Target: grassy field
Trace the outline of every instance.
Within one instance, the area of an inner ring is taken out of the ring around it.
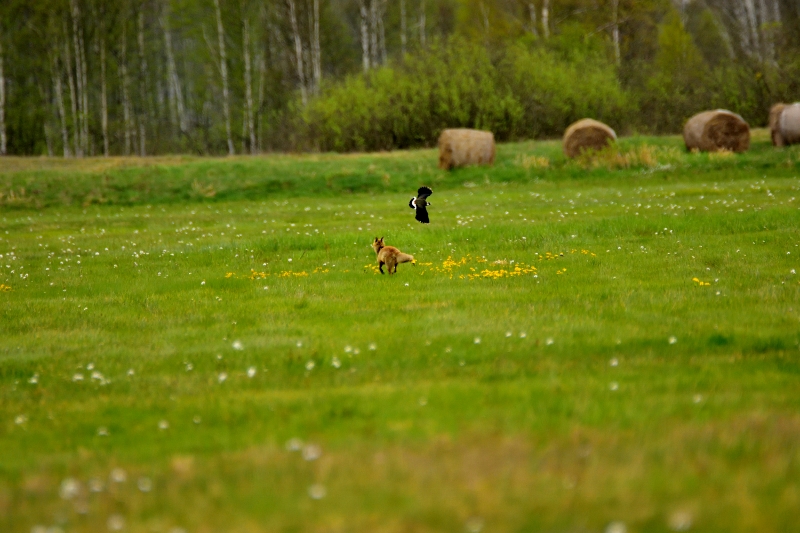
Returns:
[[[678,137],[622,139],[618,151],[567,163],[556,141],[500,145],[495,167],[437,171],[434,150],[354,155],[279,155],[249,158],[19,159],[0,159],[0,532],[409,532],[460,531],[667,532],[792,532],[800,505],[800,188],[800,147],[774,150],[760,130],[748,154],[686,154]],[[377,274],[371,240],[377,236],[417,258],[390,277]],[[407,200],[422,183],[433,186],[430,226],[416,224]]]

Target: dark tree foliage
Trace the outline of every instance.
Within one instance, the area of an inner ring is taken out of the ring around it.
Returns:
[[[172,153],[225,154],[230,136],[236,153],[288,150],[379,150],[432,145],[443,127],[490,128],[499,140],[559,136],[570,122],[587,116],[608,122],[619,132],[678,132],[686,118],[703,109],[722,107],[741,113],[753,126],[764,125],[772,102],[800,100],[800,3],[795,0],[694,0],[688,3],[669,0],[219,0],[219,20],[215,0],[5,0],[0,3],[1,97],[0,129],[5,132],[7,154],[72,156],[145,155]]]

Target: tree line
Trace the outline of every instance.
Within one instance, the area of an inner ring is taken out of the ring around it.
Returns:
[[[800,100],[800,3],[795,0],[115,0],[4,0],[0,6],[0,154],[84,156],[180,153],[228,154],[291,150],[375,150],[430,145],[442,128],[457,126],[493,129],[500,140],[557,136],[570,121],[587,116],[604,119],[623,132],[676,132],[690,114],[709,107],[725,107],[741,113],[751,124],[763,125],[772,102]]]

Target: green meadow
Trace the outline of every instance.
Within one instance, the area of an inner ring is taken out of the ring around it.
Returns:
[[[782,532],[796,529],[800,504],[800,264],[800,147],[776,150],[761,129],[747,154],[690,154],[679,137],[633,137],[620,140],[618,149],[566,162],[556,141],[503,144],[494,167],[439,171],[434,150],[364,154],[270,155],[232,158],[62,159],[10,158],[0,160],[0,531],[41,533],[118,531],[150,533],[277,532]],[[371,241],[378,236],[416,258],[392,276],[378,274]],[[433,188],[428,227],[416,223],[407,201],[423,183]]]

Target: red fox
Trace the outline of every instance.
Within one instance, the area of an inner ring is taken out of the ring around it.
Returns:
[[[397,264],[402,263],[411,262],[413,266],[415,263],[414,256],[403,253],[398,249],[394,247],[385,245],[383,237],[379,238],[375,237],[372,246],[376,253],[380,272],[384,275],[383,267],[384,263],[387,267],[390,275],[396,273]]]

